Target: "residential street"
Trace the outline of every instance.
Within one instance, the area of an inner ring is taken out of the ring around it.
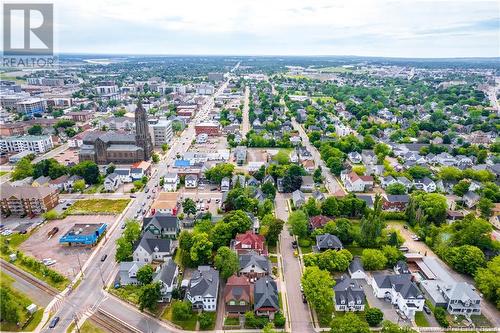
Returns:
[[[280,236],[280,250],[283,262],[283,270],[286,288],[287,299],[289,315],[291,319],[291,330],[298,333],[307,332],[314,332],[310,317],[308,305],[303,303],[301,292],[299,287],[302,273],[298,259],[294,255],[292,245],[293,238],[290,234],[286,226],[285,226]],[[289,216],[287,201],[290,196],[289,194],[277,193],[276,198],[276,216],[286,222]]]
[[[246,134],[250,131],[249,110],[249,98],[250,90],[248,86],[246,86],[245,89],[244,99],[244,103],[242,113],[242,136],[246,138]]]

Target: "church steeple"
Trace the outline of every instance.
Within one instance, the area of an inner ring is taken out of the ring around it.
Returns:
[[[136,142],[139,147],[143,148],[144,154],[144,160],[148,160],[151,158],[153,149],[151,137],[149,131],[147,116],[146,110],[144,108],[140,99],[139,99],[135,113],[136,137]]]

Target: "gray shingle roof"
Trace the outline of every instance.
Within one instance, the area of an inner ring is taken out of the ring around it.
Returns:
[[[259,255],[252,251],[251,252],[244,254],[239,255],[240,270],[253,265],[259,267],[268,273],[270,273],[270,264],[268,258],[265,256]]]
[[[209,295],[214,297],[217,295],[219,282],[219,272],[216,270],[209,266],[199,266],[197,271],[193,272],[188,288],[188,293],[193,297],[199,295],[204,297]]]
[[[392,288],[401,294],[403,298],[407,299],[410,298],[424,298],[421,292],[415,284],[411,280],[411,274],[388,275],[380,274],[374,274],[374,279],[376,283],[379,288]]]
[[[347,304],[353,301],[357,304],[365,304],[365,295],[364,291],[361,287],[356,281],[345,276],[343,276],[339,279],[336,279],[336,284],[334,287],[335,295],[335,299],[337,304]]]
[[[139,246],[143,247],[146,251],[150,254],[154,252],[155,248],[158,249],[158,252],[170,252],[171,248],[170,242],[171,243],[170,239],[146,238],[144,235],[138,244],[135,248]]]
[[[342,248],[343,246],[342,242],[340,240],[337,236],[333,235],[326,233],[328,234],[320,235],[316,236],[316,244],[319,250],[325,249]]]
[[[169,259],[168,262],[162,265],[160,270],[155,276],[153,280],[154,282],[162,280],[161,281],[166,285],[171,286],[175,277],[175,275],[177,268],[177,264],[171,259]]]
[[[279,311],[279,305],[277,284],[273,279],[268,276],[266,276],[259,279],[255,282],[254,291],[254,309],[257,310],[264,307],[269,308],[273,308]]]

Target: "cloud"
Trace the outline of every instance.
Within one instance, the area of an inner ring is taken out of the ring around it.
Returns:
[[[60,51],[112,53],[181,54],[189,53],[242,54],[338,54],[413,56],[418,45],[418,56],[432,57],[441,56],[500,56],[499,31],[500,14],[498,1],[418,1],[408,0],[397,2],[382,0],[363,1],[299,0],[223,0],[201,1],[189,0],[175,1],[97,0],[55,0],[57,36]]]

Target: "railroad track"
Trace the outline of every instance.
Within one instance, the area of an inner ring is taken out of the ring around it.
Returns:
[[[5,270],[9,271],[27,281],[34,286],[51,296],[55,296],[59,294],[58,290],[40,281],[21,269],[20,269],[13,265],[4,261],[5,260],[0,260],[0,267]]]
[[[96,325],[104,329],[110,333],[139,333],[142,332],[138,329],[132,328],[120,321],[114,318],[114,317],[99,309],[88,319]]]

